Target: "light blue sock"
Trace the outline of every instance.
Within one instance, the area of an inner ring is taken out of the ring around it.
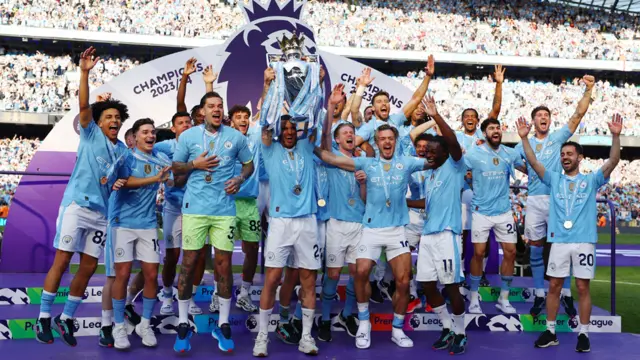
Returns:
[[[331,279],[327,275],[324,279],[322,290],[322,321],[329,321],[331,318],[331,307],[336,294],[338,284],[338,280]]]
[[[112,299],[114,322],[116,324],[123,324],[125,320],[124,311],[125,313],[125,303],[126,305],[125,299],[117,300],[119,299]]]
[[[65,303],[65,304],[61,318],[61,320],[64,320],[68,318],[74,318],[75,313],[82,301],[82,297],[73,296],[69,295]]]
[[[350,277],[348,283],[346,287],[346,298],[344,307],[343,311],[343,315],[345,318],[353,314],[353,309],[356,304],[356,301],[354,285],[354,281],[353,277]]]
[[[513,280],[513,276],[501,276],[501,291],[509,291],[511,284]]]
[[[279,323],[284,324],[288,324],[290,321],[289,306],[283,306],[281,303],[279,307],[279,312],[280,318]]]
[[[394,317],[392,322],[392,326],[393,328],[402,329],[404,325],[404,320],[405,316],[404,315],[394,314]]]
[[[470,291],[477,292],[479,288],[479,285],[481,280],[481,276],[470,275]]]
[[[301,301],[299,300],[296,305],[295,311],[294,314],[294,318],[297,319],[302,319],[302,308]]]
[[[361,321],[369,321],[370,319],[370,314],[368,306],[370,306],[369,305],[368,301],[367,303],[359,303],[357,304],[358,310],[358,319]]]
[[[540,246],[530,246],[530,265],[531,265],[534,287],[537,290],[544,290],[544,269],[543,252],[544,248]]]
[[[51,316],[51,307],[56,297],[56,293],[51,293],[43,290],[41,295],[41,299],[40,312],[39,318],[50,318]]]
[[[150,299],[145,297],[143,297],[143,305],[142,318],[149,320],[153,315],[154,309],[157,302],[157,298],[155,297]]]

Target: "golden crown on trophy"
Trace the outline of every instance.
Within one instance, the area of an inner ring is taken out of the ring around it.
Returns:
[[[294,30],[292,38],[287,38],[287,36],[283,34],[283,38],[279,42],[280,48],[283,53],[293,50],[302,51],[303,46],[305,38],[302,34],[299,38]]]

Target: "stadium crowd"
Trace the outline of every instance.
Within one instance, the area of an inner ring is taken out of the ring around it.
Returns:
[[[40,144],[40,140],[32,140],[14,136],[13,138],[0,139],[0,171],[26,171],[28,165]],[[20,176],[14,175],[0,175],[0,206],[6,205],[10,204],[11,200],[20,181]]]
[[[344,1],[309,1],[303,20],[315,30],[318,44],[330,46],[516,56],[536,56],[569,59],[640,60],[640,46],[628,41],[637,38],[638,18],[633,15],[581,8],[562,4],[529,0],[507,1],[475,0],[404,1],[394,0],[359,0],[353,9]],[[213,2],[206,0],[152,1],[146,0],[131,1],[111,0],[100,1],[78,0],[61,1],[55,0],[26,1],[19,0],[0,0],[0,17],[2,24],[8,25],[135,34],[206,38],[224,40],[245,23],[241,10],[232,4],[237,1]]]

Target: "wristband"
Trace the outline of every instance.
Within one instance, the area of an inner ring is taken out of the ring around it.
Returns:
[[[356,91],[356,95],[362,97],[365,91],[366,87],[361,85],[359,86],[358,87]]]

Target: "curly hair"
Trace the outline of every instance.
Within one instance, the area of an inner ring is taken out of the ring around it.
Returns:
[[[128,107],[120,101],[114,99],[110,99],[105,101],[95,102],[91,105],[91,110],[93,119],[96,123],[99,122],[101,116],[104,111],[110,109],[115,109],[119,112],[121,121],[124,122],[129,118]]]

